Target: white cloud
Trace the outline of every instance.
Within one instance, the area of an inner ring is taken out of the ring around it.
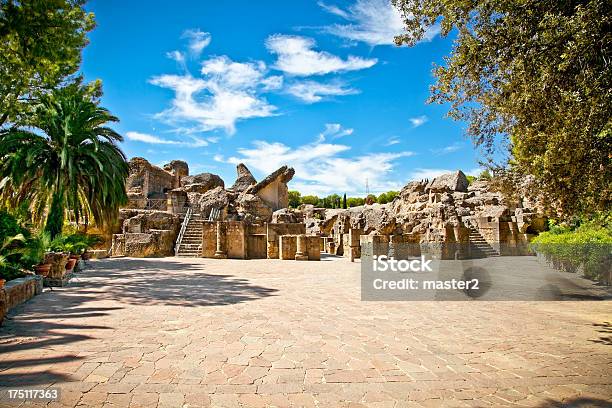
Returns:
[[[322,8],[328,12],[336,15],[343,18],[348,19],[350,18],[350,14],[336,6],[327,4],[321,1],[320,0],[317,4]]]
[[[396,137],[393,137],[389,139],[385,145],[386,146],[390,146],[395,145],[401,143],[400,139]]]
[[[365,69],[371,67],[377,63],[377,59],[369,59],[353,56],[348,56],[346,60],[325,51],[316,51],[313,49],[316,44],[313,39],[305,37],[276,34],[269,37],[266,41],[266,46],[269,51],[277,55],[277,60],[275,64],[275,68],[291,75],[299,76],[322,75],[330,73],[342,72]]]
[[[192,30],[187,30],[183,33],[182,38],[188,39],[188,47],[190,54],[194,57],[199,57],[205,47],[207,47],[210,43],[212,38],[210,33],[204,32],[198,29],[190,29]]]
[[[427,122],[428,120],[427,116],[423,116],[425,115],[417,117],[409,118],[409,120],[414,128],[421,126]]]
[[[436,177],[441,175],[453,172],[454,170],[443,169],[431,168],[417,168],[410,172],[409,175],[410,180],[418,180],[427,179],[431,180]]]
[[[390,45],[394,44],[394,37],[403,33],[405,29],[402,17],[399,11],[393,6],[389,0],[356,0],[354,4],[344,10],[339,7],[319,2],[319,5],[327,11],[348,20],[350,24],[335,24],[324,28],[324,31],[348,40],[362,42],[366,43],[372,46],[383,45]],[[428,42],[439,33],[439,26],[434,26],[427,30],[423,39]]]
[[[326,97],[349,95],[360,93],[359,91],[346,86],[340,83],[322,83],[314,81],[304,81],[302,82],[297,82],[290,85],[286,89],[288,93],[298,98],[307,103],[313,103],[321,101]]]
[[[340,138],[346,136],[351,135],[355,130],[351,128],[344,128],[341,124],[335,123],[329,123],[325,125],[325,129],[319,136],[319,140],[323,141],[327,139],[327,138],[331,138],[332,140]]]
[[[209,143],[205,140],[192,136],[187,137],[193,141],[189,142],[164,139],[157,136],[152,135],[144,133],[130,131],[126,133],[126,138],[133,141],[144,142],[142,143],[153,144],[176,145],[180,145],[194,147],[200,147],[207,146]]]
[[[169,52],[165,55],[169,58],[175,61],[180,64],[184,64],[185,62],[185,55],[181,52],[176,50],[174,51]]]
[[[410,172],[409,175],[410,180],[418,180],[427,179],[431,180],[436,177],[444,174],[453,173],[459,169],[449,170],[451,169],[425,168],[417,168]],[[476,176],[480,174],[483,170],[482,168],[479,167],[464,171],[464,174],[472,176]]]
[[[187,73],[183,75],[161,75],[153,78],[149,81],[155,85],[173,90],[175,94],[171,107],[155,116],[174,126],[187,123],[195,126],[180,128],[181,132],[188,133],[218,129],[223,129],[230,134],[235,133],[235,122],[245,119],[271,116],[275,114],[276,107],[270,104],[262,97],[261,93],[282,85],[282,81],[273,76],[266,77],[267,69],[262,61],[241,63],[232,61],[228,56],[219,56],[203,61],[201,71],[202,77],[196,78]]]
[[[457,151],[461,149],[465,146],[463,143],[453,143],[453,144],[443,147],[444,148],[433,149],[429,150],[433,153],[437,155],[443,155],[452,153]]]
[[[292,148],[280,142],[254,141],[253,147],[238,149],[238,156],[229,157],[226,162],[234,164],[244,163],[251,168],[266,175],[285,164],[294,167],[296,171],[295,177],[289,188],[298,190],[303,194],[316,194],[322,196],[334,193],[364,194],[366,178],[372,190],[386,191],[400,188],[401,184],[390,180],[396,159],[412,156],[413,152],[381,153],[369,153],[361,156],[341,157],[351,149],[350,146],[326,142],[322,137],[314,142]],[[334,123],[325,129],[337,129]],[[219,156],[220,161],[225,160]]]

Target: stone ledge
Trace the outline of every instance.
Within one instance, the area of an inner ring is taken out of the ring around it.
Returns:
[[[24,277],[16,279],[6,282],[4,288],[0,289],[0,325],[3,320],[5,315],[13,308],[39,294],[42,293],[43,284],[43,280],[42,276],[36,275],[29,275]]]
[[[47,287],[62,287],[67,286],[70,280],[71,279],[75,276],[74,269],[74,268],[70,270],[67,270],[65,274],[60,278],[55,278],[45,277],[44,280],[44,286]]]

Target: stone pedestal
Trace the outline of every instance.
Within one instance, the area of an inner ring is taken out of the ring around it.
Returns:
[[[302,234],[297,236],[297,248],[295,256],[295,260],[308,260],[307,247],[307,236]]]
[[[216,241],[216,250],[213,258],[220,259],[227,259],[227,254],[225,248],[224,242],[225,240],[223,228],[224,226],[222,222],[217,222]]]

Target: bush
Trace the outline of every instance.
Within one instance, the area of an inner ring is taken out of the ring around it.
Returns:
[[[92,235],[81,233],[76,233],[69,235],[56,237],[50,244],[50,249],[59,252],[69,252],[73,254],[81,254],[96,244],[101,242],[102,238],[96,235]]]
[[[589,279],[610,283],[610,273],[612,266],[612,226],[607,220],[609,216],[585,222],[578,222],[573,226],[552,224],[550,230],[539,235],[531,243],[532,249],[536,252],[543,255],[554,268],[568,272],[575,272],[582,271],[585,277]]]
[[[15,265],[9,264],[8,265],[0,266],[0,279],[3,279],[7,281],[25,276],[26,274],[25,272]]]
[[[387,191],[389,192],[382,193],[378,196],[377,201],[377,202],[381,204],[385,204],[391,202],[400,193],[397,191]]]

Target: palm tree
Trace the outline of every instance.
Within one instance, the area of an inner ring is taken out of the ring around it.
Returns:
[[[98,106],[96,93],[100,91],[98,85],[83,86],[79,80],[43,97],[29,126],[9,129],[0,131],[0,204],[16,206],[24,202],[28,203],[34,220],[43,225],[52,238],[60,234],[66,215],[77,222],[82,219],[88,220],[90,216],[100,225],[106,225],[115,216],[119,206],[127,202],[125,185],[128,169],[125,156],[116,143],[124,139],[105,124],[119,120],[107,110]]]

